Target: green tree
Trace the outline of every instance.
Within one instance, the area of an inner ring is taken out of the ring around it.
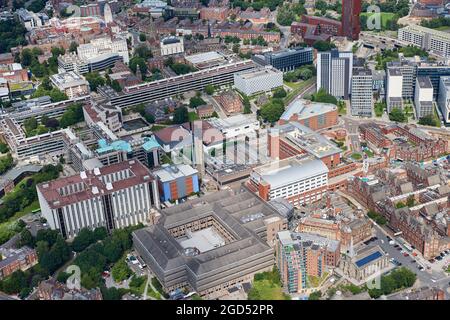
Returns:
[[[319,291],[315,291],[310,294],[308,298],[308,300],[318,300],[322,297],[322,293],[319,289]]]
[[[85,77],[89,84],[91,90],[93,91],[97,91],[97,89],[100,85],[101,86],[105,85],[105,79],[97,72],[93,72],[85,74]]]
[[[389,118],[391,121],[400,122],[406,122],[407,120],[407,119],[402,109],[398,108],[393,108],[391,111],[390,115],[389,113]]]
[[[250,114],[252,113],[250,100],[249,99],[247,96],[244,96],[243,101],[244,110],[244,114]]]
[[[74,41],[72,41],[69,47],[69,52],[76,52],[78,47],[78,43]]]
[[[71,246],[72,246],[73,251],[78,252],[80,252],[87,248],[89,245],[96,241],[95,237],[93,232],[87,228],[82,228],[74,239]]]
[[[282,87],[277,89],[276,89],[273,95],[273,98],[283,98],[287,96],[287,92]]]
[[[140,45],[135,49],[134,54],[136,56],[142,58],[146,60],[153,57],[153,55],[150,49],[145,45]]]
[[[35,240],[30,231],[26,229],[23,229],[20,233],[20,245],[23,246],[28,246],[32,248],[35,246]]]
[[[186,122],[189,120],[189,116],[188,111],[186,107],[183,106],[176,109],[173,116],[173,123],[176,124],[181,124]]]
[[[422,125],[435,126],[437,126],[437,122],[434,118],[433,115],[427,115],[419,119],[418,123]]]
[[[73,104],[69,106],[63,114],[60,120],[60,126],[63,128],[73,125],[80,122],[84,121],[83,107],[82,104]]]
[[[272,123],[274,123],[279,120],[284,111],[285,110],[283,101],[280,99],[272,99],[272,101],[261,107],[260,112],[260,116],[266,121]]]
[[[195,96],[190,99],[189,106],[192,108],[197,108],[199,106],[204,105],[207,103],[199,96]]]
[[[139,36],[139,41],[143,42],[147,40],[145,39],[147,39],[145,34],[144,33],[140,33]]]
[[[4,154],[8,152],[9,150],[9,148],[7,144],[2,142],[0,142],[0,153]]]
[[[207,85],[205,88],[205,92],[209,95],[213,95],[215,91],[215,89],[213,85]]]
[[[284,5],[278,8],[277,18],[277,21],[280,25],[285,26],[290,26],[295,20],[295,12],[292,10],[291,9],[289,5]]]
[[[116,80],[112,80],[110,86],[117,92],[121,92],[122,90],[122,89],[118,81]]]
[[[38,125],[37,121],[35,117],[32,117],[25,120],[24,119],[23,125],[25,129],[27,132],[31,132],[32,130],[36,129]]]
[[[111,272],[113,279],[117,282],[121,282],[124,280],[128,279],[131,275],[131,271],[124,259],[122,259],[115,263],[111,270]]]
[[[314,48],[319,51],[327,51],[331,50],[331,49],[336,47],[333,43],[321,40],[318,40],[314,42],[313,45]]]
[[[329,103],[333,104],[338,105],[338,103],[337,99],[333,96],[327,93],[325,89],[324,88],[320,88],[316,93],[312,95],[312,100],[316,102]]]

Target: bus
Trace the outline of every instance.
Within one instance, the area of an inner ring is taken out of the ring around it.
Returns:
[[[33,214],[40,212],[42,210],[39,208],[37,209],[35,209],[30,212]]]
[[[413,250],[407,243],[403,243],[404,248],[409,252],[412,252]]]
[[[402,233],[402,231],[401,231],[394,233],[394,237],[400,236]]]

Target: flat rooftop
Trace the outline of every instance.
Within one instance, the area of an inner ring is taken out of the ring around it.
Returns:
[[[422,76],[418,76],[417,78],[417,82],[420,88],[425,88],[432,89],[433,87],[432,85],[429,77]]]
[[[185,58],[187,61],[194,65],[202,63],[203,64],[214,61],[221,60],[225,60],[224,56],[215,51],[211,51],[209,52],[202,53],[186,56]]]
[[[304,119],[323,114],[333,111],[337,110],[337,106],[333,104],[327,103],[313,102],[308,100],[302,99],[296,99],[287,106],[285,112],[281,115],[280,119],[287,121],[294,115],[297,115],[299,120]]]
[[[257,121],[255,114],[251,115],[238,114],[224,119],[214,118],[208,119],[207,122],[208,122],[214,127],[219,130],[227,130],[225,129],[236,127],[240,127],[254,122]]]
[[[194,248],[198,249],[200,253],[206,252],[225,245],[225,240],[211,227],[194,232],[187,232],[187,236],[177,239],[181,246],[185,249],[190,248]]]
[[[272,162],[256,168],[253,170],[260,178],[260,179],[271,185],[271,189],[273,189],[322,174],[328,173],[328,168],[322,161],[311,157],[294,156],[289,158]]]
[[[240,73],[236,74],[236,76],[246,80],[256,78],[262,77],[267,75],[281,73],[281,72],[273,68],[272,68],[265,67],[260,69],[247,71]]]
[[[161,169],[154,172],[154,175],[158,177],[159,178],[161,182],[166,182],[175,180],[182,177],[186,177],[191,176],[198,173],[198,171],[190,166],[188,165],[183,164],[177,165],[172,165],[164,164]]]
[[[276,127],[272,130],[279,130],[280,134],[285,137],[284,141],[285,141],[293,145],[294,147],[303,149],[312,155],[320,159],[329,156],[336,154],[340,154],[342,150],[336,146],[336,145],[320,134],[301,124],[297,122],[293,121],[292,122]]]

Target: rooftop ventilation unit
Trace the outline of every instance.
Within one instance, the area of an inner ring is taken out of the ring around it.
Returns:
[[[106,189],[108,190],[112,190],[113,188],[111,181],[110,183],[109,181],[106,185]]]
[[[87,179],[87,175],[85,171],[81,171],[80,174],[81,179]]]
[[[98,188],[95,186],[92,188],[92,193],[94,194],[98,194],[99,192]]]
[[[96,175],[97,176],[101,174],[99,169],[100,168],[96,167],[94,169],[94,175]]]

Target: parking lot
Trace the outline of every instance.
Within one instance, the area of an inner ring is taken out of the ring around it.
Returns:
[[[377,226],[376,228],[375,237],[378,238],[367,245],[379,245],[388,256],[392,263],[396,264],[398,266],[405,266],[416,274],[422,285],[434,286],[439,284],[445,288],[449,287],[447,281],[450,281],[450,277],[446,276],[444,272],[440,268],[432,267],[429,262],[418,256],[414,256],[409,252],[399,243],[398,239],[392,239],[396,244],[389,244],[389,240],[385,234]],[[446,259],[450,258],[449,254]],[[417,252],[414,249],[413,252]]]

